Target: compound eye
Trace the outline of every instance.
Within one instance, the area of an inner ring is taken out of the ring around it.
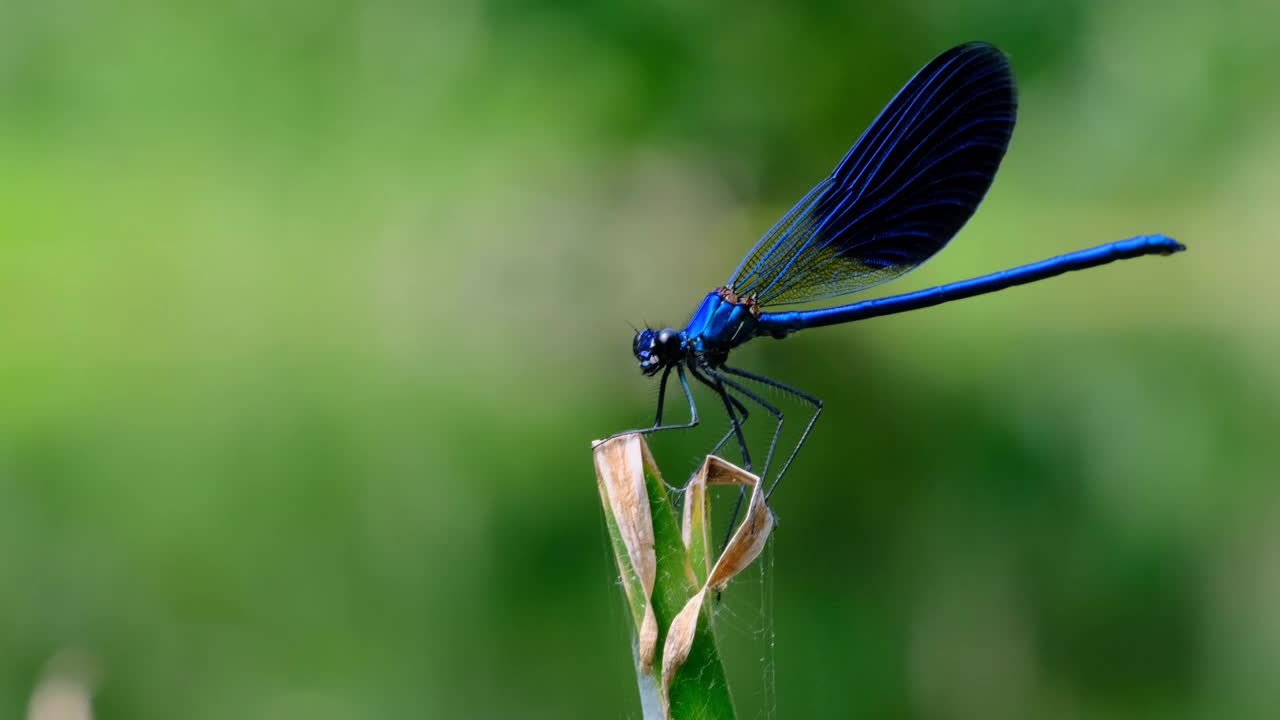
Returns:
[[[673,329],[668,328],[662,330],[657,333],[654,339],[654,350],[659,356],[669,360],[675,358],[679,354],[681,342],[679,332]]]

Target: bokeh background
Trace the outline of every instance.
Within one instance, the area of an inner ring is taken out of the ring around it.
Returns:
[[[1021,84],[1020,123],[1001,173],[978,215],[940,257],[883,292],[917,289],[1144,232],[1169,232],[1190,246],[1184,255],[1130,261],[970,301],[744,348],[737,361],[826,398],[828,410],[774,501],[783,525],[765,566],[720,606],[743,717],[1096,718],[1271,718],[1280,703],[1280,331],[1277,283],[1280,168],[1280,6],[1274,2],[950,1],[776,3],[332,2],[96,3],[55,0],[0,5],[0,716],[20,718],[45,668],[72,652],[103,718],[639,718],[625,620],[603,529],[587,441],[650,420],[655,389],[634,367],[629,323],[680,324],[768,226],[831,167],[903,81],[935,54],[958,42],[985,38],[1010,53]],[[653,442],[668,476],[680,477],[724,428],[705,395],[706,429]]]

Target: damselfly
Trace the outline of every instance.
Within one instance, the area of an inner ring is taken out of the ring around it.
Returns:
[[[813,188],[757,242],[724,285],[706,295],[683,330],[645,328],[634,335],[633,351],[645,376],[661,374],[655,423],[640,433],[697,426],[699,417],[685,372],[714,391],[723,404],[732,427],[711,453],[735,437],[746,468],[751,469],[750,453],[741,426],[749,414],[746,401],[757,404],[774,418],[776,425],[761,474],[770,496],[794,460],[822,411],[822,400],[793,386],[726,364],[732,349],[757,337],[782,338],[798,330],[851,322],[940,304],[1115,261],[1151,254],[1166,255],[1186,249],[1166,235],[1143,235],[963,281],[894,296],[817,309],[769,311],[776,306],[823,300],[871,288],[914,269],[939,251],[972,215],[990,186],[1009,141],[1016,118],[1016,87],[1006,55],[990,44],[972,43],[953,48],[931,61],[899,91],[826,179]],[[811,412],[799,439],[771,483],[767,475],[783,424],[783,411],[742,382],[752,381],[781,390],[807,405]],[[674,369],[690,406],[689,423],[662,425],[666,385]]]

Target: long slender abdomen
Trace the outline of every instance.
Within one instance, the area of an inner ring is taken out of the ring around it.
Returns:
[[[1115,261],[1149,255],[1169,255],[1186,249],[1173,238],[1162,235],[1144,235],[1066,254],[1027,265],[966,280],[909,293],[823,309],[761,314],[756,334],[780,337],[797,330],[849,322],[918,309],[991,292],[1052,277],[1066,272],[1094,267]]]

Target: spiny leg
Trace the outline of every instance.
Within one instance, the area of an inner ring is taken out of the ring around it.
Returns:
[[[773,416],[777,422],[761,475],[763,483],[767,478],[772,457],[784,423],[784,414],[780,409],[749,388],[729,378],[725,377],[714,371],[708,370],[709,374],[718,379],[726,385],[744,395],[758,404]]]
[[[643,434],[649,434],[661,431],[679,429],[689,429],[697,426],[700,421],[695,402],[682,365],[676,363],[675,368],[681,385],[689,405],[691,420],[687,423],[683,424],[661,425],[666,384],[670,374],[671,366],[667,366],[660,383],[658,407],[655,423],[652,427],[628,430],[612,434],[600,442],[602,442],[625,435],[636,433]]]
[[[750,389],[737,382],[723,376],[709,368],[705,368],[709,374],[758,403],[774,416],[777,422],[766,459],[763,471],[760,476],[762,484],[767,482],[768,468],[784,423],[784,416],[781,410]],[[745,486],[741,486],[739,495],[730,519],[724,543],[725,547],[732,535],[745,495]]]
[[[714,456],[732,435],[737,437],[742,455],[744,469],[750,472],[751,462],[745,438],[742,432],[742,426],[750,416],[748,407],[726,389],[724,380],[709,367],[704,364],[703,367],[713,379],[709,380],[700,374],[693,364],[689,368],[694,377],[718,393],[725,403],[725,408],[732,426],[731,430],[715,445],[710,454]],[[731,533],[743,500],[743,488],[741,488],[730,526]],[[717,591],[715,597],[716,603],[720,602],[721,592]],[[727,535],[721,549],[727,546],[729,535]],[[735,408],[741,415],[741,421],[735,414]]]
[[[742,427],[749,418],[750,414],[748,408],[731,393],[727,393],[730,400],[733,404],[740,418],[736,424]],[[716,444],[708,454],[717,455],[720,450],[730,438],[734,437],[736,430],[732,427]],[[731,427],[733,424],[733,419],[731,416]]]
[[[767,489],[765,496],[766,502],[792,463],[803,445],[821,413],[823,408],[823,401],[815,396],[781,382],[759,374],[723,365],[720,369],[724,372],[768,385],[788,393],[808,403],[813,407],[814,411],[800,437],[772,484]]]
[[[725,389],[723,397],[727,398],[741,416],[740,421],[735,415],[733,409],[727,408],[732,429],[710,450],[710,455],[717,455],[721,447],[733,436],[741,433],[741,428],[749,417],[750,413],[746,406]],[[743,464],[746,470],[750,471],[751,463],[744,443],[742,447],[743,453]],[[738,502],[740,506],[742,499],[741,488]],[[717,592],[717,602],[720,596]]]
[[[668,365],[664,370],[662,377],[659,384],[656,413],[654,427],[661,426],[664,407],[666,387],[673,366]]]
[[[750,470],[751,466],[750,454],[741,427],[741,423],[737,418],[734,412],[734,404],[742,404],[731,397],[725,388],[723,380],[717,375],[712,375],[714,382],[703,376],[694,365],[690,365],[689,369],[691,374],[698,380],[709,387],[719,395],[724,403],[726,411],[732,424],[732,431],[738,441],[745,469]]]
[[[726,403],[725,408],[731,424],[731,428],[717,443],[709,453],[714,456],[731,437],[738,437],[744,466],[749,470],[751,466],[750,456],[740,427],[746,421],[750,414],[748,408],[739,400],[721,386],[717,386],[699,373],[694,366],[690,366],[690,371],[695,378],[715,391]],[[679,494],[684,488],[676,488],[667,483],[667,490]],[[658,411],[661,412],[661,403]],[[660,389],[660,401],[662,392]],[[660,416],[657,422],[660,423]]]

